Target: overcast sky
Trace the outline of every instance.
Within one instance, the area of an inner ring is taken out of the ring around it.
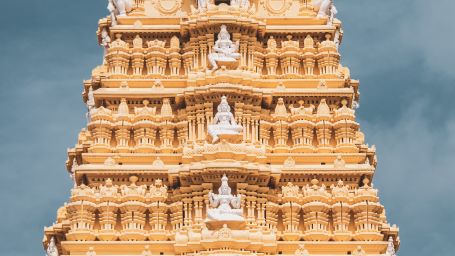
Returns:
[[[374,182],[379,189],[382,202],[386,207],[389,222],[399,224],[402,245],[399,252],[401,256],[429,255],[452,256],[455,249],[453,234],[455,227],[455,164],[455,110],[453,102],[455,95],[455,26],[453,20],[455,0],[430,1],[426,0],[336,0],[340,18],[344,22],[343,63],[350,67],[352,77],[361,80],[361,107],[357,113],[368,143],[377,145],[379,162]],[[54,220],[56,211],[69,197],[71,181],[65,170],[66,148],[74,146],[78,132],[85,124],[85,108],[81,100],[82,80],[90,78],[90,70],[102,62],[102,52],[97,43],[95,33],[98,19],[107,14],[105,0],[29,0],[25,1],[2,1],[0,20],[0,108],[0,210],[0,251],[2,255],[19,256],[43,255],[41,243],[43,226],[50,225]]]

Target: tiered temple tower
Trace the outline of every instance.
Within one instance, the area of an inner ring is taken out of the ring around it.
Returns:
[[[110,0],[108,8],[112,15],[99,20],[98,39],[105,50],[103,64],[94,69],[89,80],[84,81],[83,99],[88,107],[88,125],[80,132],[76,146],[68,151],[67,168],[75,182],[69,201],[59,209],[56,222],[45,229],[44,246],[49,256],[66,255],[208,255],[212,256],[271,255],[394,255],[399,246],[398,228],[389,224],[372,181],[377,163],[375,147],[367,145],[354,115],[359,101],[359,82],[351,78],[349,69],[341,64],[339,49],[343,35],[341,23],[335,16],[337,11],[331,0]]]

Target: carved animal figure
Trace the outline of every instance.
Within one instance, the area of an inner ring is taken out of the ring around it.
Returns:
[[[323,18],[329,16],[331,16],[331,11],[333,4],[333,0],[313,0],[313,6],[318,10],[318,14],[317,17],[319,18]]]
[[[131,11],[133,7],[133,0],[108,0],[108,6],[107,8],[111,14],[111,20],[113,25],[117,25],[117,21],[116,17],[119,16],[126,16],[127,12]]]

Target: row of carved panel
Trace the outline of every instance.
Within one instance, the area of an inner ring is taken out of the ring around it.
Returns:
[[[135,108],[135,114],[129,114],[129,110],[124,98],[119,106],[117,113],[103,107],[93,109],[90,113],[91,119],[88,127],[92,137],[91,152],[110,152],[114,150],[120,152],[143,152],[166,151],[171,152],[180,151],[188,142],[204,142],[207,138],[207,128],[213,121],[213,104],[203,105],[198,109],[190,106],[187,111],[180,109],[178,117],[174,116],[169,100],[164,100],[160,115],[156,113],[156,109],[145,106],[141,108]],[[244,142],[259,143],[266,146],[268,150],[280,151],[307,152],[319,151],[324,152],[357,152],[357,144],[363,144],[363,137],[359,130],[359,126],[355,119],[354,110],[346,107],[346,101],[342,101],[344,106],[332,112],[323,98],[316,111],[314,105],[307,108],[302,105],[296,108],[289,106],[290,114],[287,110],[282,98],[280,98],[272,115],[261,115],[263,120],[259,120],[259,112],[255,117],[239,108],[240,113],[235,116],[237,123],[243,126],[243,138]]]
[[[159,78],[172,77],[176,78],[187,75],[194,71],[205,71],[208,67],[208,57],[212,52],[212,46],[210,42],[199,41],[188,43],[181,50],[179,38],[175,36],[170,39],[170,46],[166,48],[166,42],[157,39],[146,42],[147,48],[143,48],[143,40],[138,36],[133,40],[131,49],[129,44],[121,39],[121,35],[117,33],[117,39],[110,43],[105,57],[111,77],[125,77],[130,76]],[[291,39],[281,42],[282,47],[278,47],[273,35],[267,42],[267,47],[263,47],[260,42],[252,42],[246,41],[240,44],[240,56],[239,65],[242,70],[249,70],[257,73],[265,78],[269,77],[274,78],[278,77],[289,78],[335,78],[349,76],[339,69],[340,65],[340,55],[338,51],[336,42],[329,39],[320,43],[316,47],[312,38],[308,35],[304,43],[304,47],[300,48],[300,43]]]
[[[317,180],[313,180],[311,185],[300,188],[290,183],[282,188],[281,194],[275,194],[275,199],[270,201],[266,199],[269,195],[251,191],[246,188],[238,187],[238,192],[243,195],[241,204],[246,214],[247,227],[261,227],[273,230],[285,240],[295,240],[304,239],[310,241],[323,241],[332,240],[343,241],[356,240],[361,241],[382,240],[381,227],[386,224],[385,214],[377,196],[377,190],[369,186],[369,179],[364,179],[362,188],[351,190],[340,181],[329,189],[323,185],[319,185]],[[158,180],[148,188],[144,185],[136,185],[137,177],[132,176],[130,185],[115,186],[110,179],[106,180],[105,184],[96,189],[83,185],[73,189],[70,203],[65,207],[67,218],[70,222],[71,229],[67,235],[68,240],[93,240],[97,239],[106,240],[162,240],[173,239],[174,233],[185,226],[204,227],[203,216],[208,203],[207,196],[208,188],[195,194],[180,195],[184,198],[170,205],[166,186]]]

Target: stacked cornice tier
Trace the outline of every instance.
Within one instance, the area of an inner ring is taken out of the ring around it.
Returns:
[[[69,201],[58,210],[56,223],[46,228],[43,244],[48,256],[81,255],[195,255],[225,256],[258,255],[292,255],[307,256],[320,255],[395,256],[400,243],[397,227],[388,223],[385,210],[372,183],[377,164],[376,147],[367,145],[355,115],[359,100],[359,82],[351,78],[349,69],[341,64],[340,47],[343,35],[341,23],[336,17],[337,10],[332,0],[108,0],[109,15],[99,21],[98,40],[104,51],[102,64],[94,69],[89,80],[84,81],[83,99],[87,107],[87,125],[79,134],[76,145],[68,151],[67,169],[74,182]]]

